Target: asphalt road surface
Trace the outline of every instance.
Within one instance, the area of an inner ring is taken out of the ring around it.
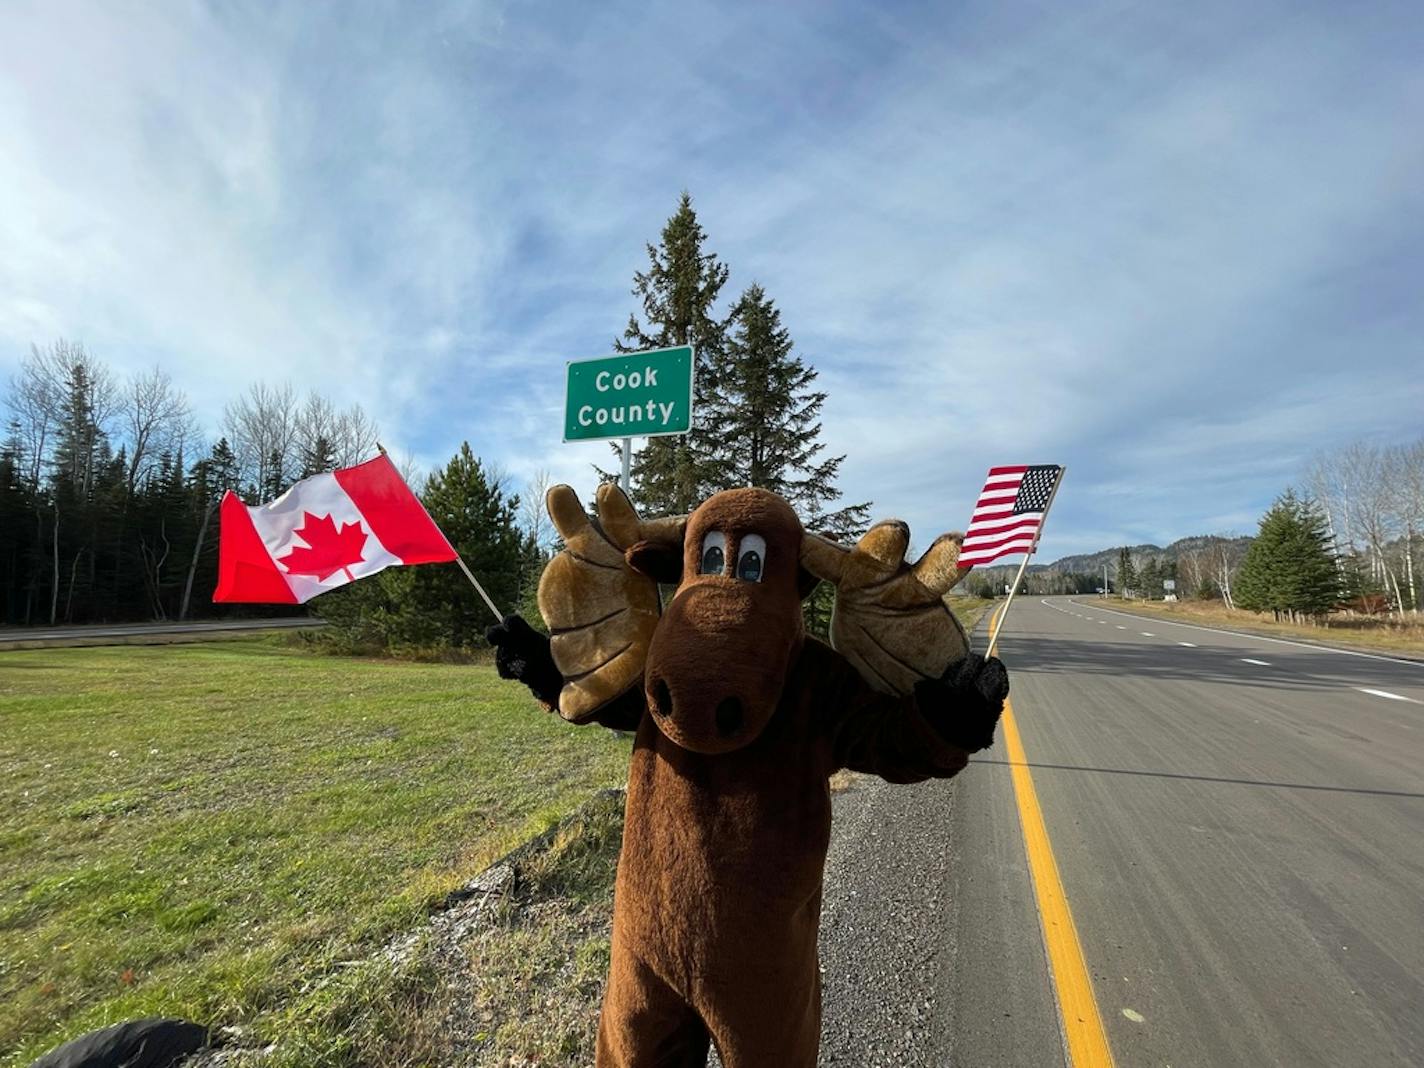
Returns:
[[[1424,1065],[1424,664],[1198,629],[1115,612],[1089,598],[1020,599],[1006,622],[1000,652],[1011,670],[1013,711],[1107,1041],[1117,1065],[1192,1066]],[[1002,731],[999,742],[950,783],[900,787],[863,779],[837,801],[822,931],[825,1003],[822,1063],[839,1065],[1043,1066],[1069,1063],[1059,1022],[1060,984],[1049,965]]]
[[[136,644],[150,639],[156,641],[281,629],[308,628],[325,625],[323,620],[307,618],[281,618],[262,620],[231,620],[200,622],[178,622],[42,627],[0,627],[0,650],[42,643],[46,645],[77,645]]]

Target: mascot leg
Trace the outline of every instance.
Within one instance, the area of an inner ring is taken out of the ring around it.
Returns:
[[[814,964],[809,971],[778,970],[777,975],[749,976],[747,982],[698,988],[698,1000],[725,1068],[757,1068],[774,1065],[778,1068],[816,1068],[820,1036],[821,1000],[819,974]]]
[[[710,1040],[708,1030],[692,1007],[637,956],[622,947],[615,934],[613,942],[609,975],[601,1010],[596,1049],[595,1068],[706,1068]]]

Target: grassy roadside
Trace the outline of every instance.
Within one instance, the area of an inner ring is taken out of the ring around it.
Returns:
[[[972,635],[974,629],[985,613],[991,609],[996,602],[994,600],[968,596],[962,597],[956,596],[948,599],[949,604],[966,632]]]
[[[1270,615],[1226,608],[1221,602],[1157,602],[1123,601],[1115,597],[1100,603],[1098,598],[1084,596],[1084,603],[1091,602],[1149,617],[1258,634],[1269,637],[1281,637],[1390,653],[1424,656],[1424,617],[1417,623],[1396,623],[1385,620],[1332,618],[1317,626],[1276,622]]]
[[[349,999],[364,995],[339,981],[350,965],[509,847],[550,825],[599,786],[622,782],[629,744],[601,730],[578,730],[539,712],[530,698],[485,667],[351,660],[307,655],[269,640],[165,647],[51,650],[0,654],[0,1065],[20,1065],[66,1037],[115,1020],[153,1013],[177,1014],[208,1023],[246,1022],[258,1041],[298,1039],[307,1065],[350,1063]]]

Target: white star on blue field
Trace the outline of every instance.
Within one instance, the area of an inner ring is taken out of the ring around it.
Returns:
[[[370,409],[387,444],[435,465],[466,439],[519,485],[540,468],[587,491],[606,447],[560,444],[563,363],[606,353],[635,306],[629,284],[685,188],[731,277],[726,303],[753,281],[763,284],[830,396],[823,418],[828,449],[845,455],[844,496],[910,521],[917,544],[964,524],[990,464],[1063,463],[1068,469],[1039,558],[1198,533],[1245,531],[1320,449],[1351,440],[1402,442],[1424,431],[1424,65],[1424,9],[1417,4],[834,3],[720,4],[80,4],[22,0],[5,8],[6,61],[0,68],[0,384],[34,344],[77,339],[120,372],[163,364],[213,431],[228,400],[258,379],[291,382]]]

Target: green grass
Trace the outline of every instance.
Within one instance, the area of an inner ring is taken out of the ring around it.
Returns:
[[[598,728],[577,729],[543,713],[525,693],[482,665],[436,665],[313,656],[267,640],[170,647],[49,650],[0,654],[0,1065],[20,1065],[67,1037],[113,1021],[153,1013],[175,1014],[211,1024],[249,1022],[261,1039],[282,1039],[341,1014],[302,1010],[329,1002],[343,970],[513,844],[547,827],[596,788],[625,778],[628,743]],[[329,1050],[308,1063],[343,1063],[343,1050],[305,1035],[303,1046]]]

